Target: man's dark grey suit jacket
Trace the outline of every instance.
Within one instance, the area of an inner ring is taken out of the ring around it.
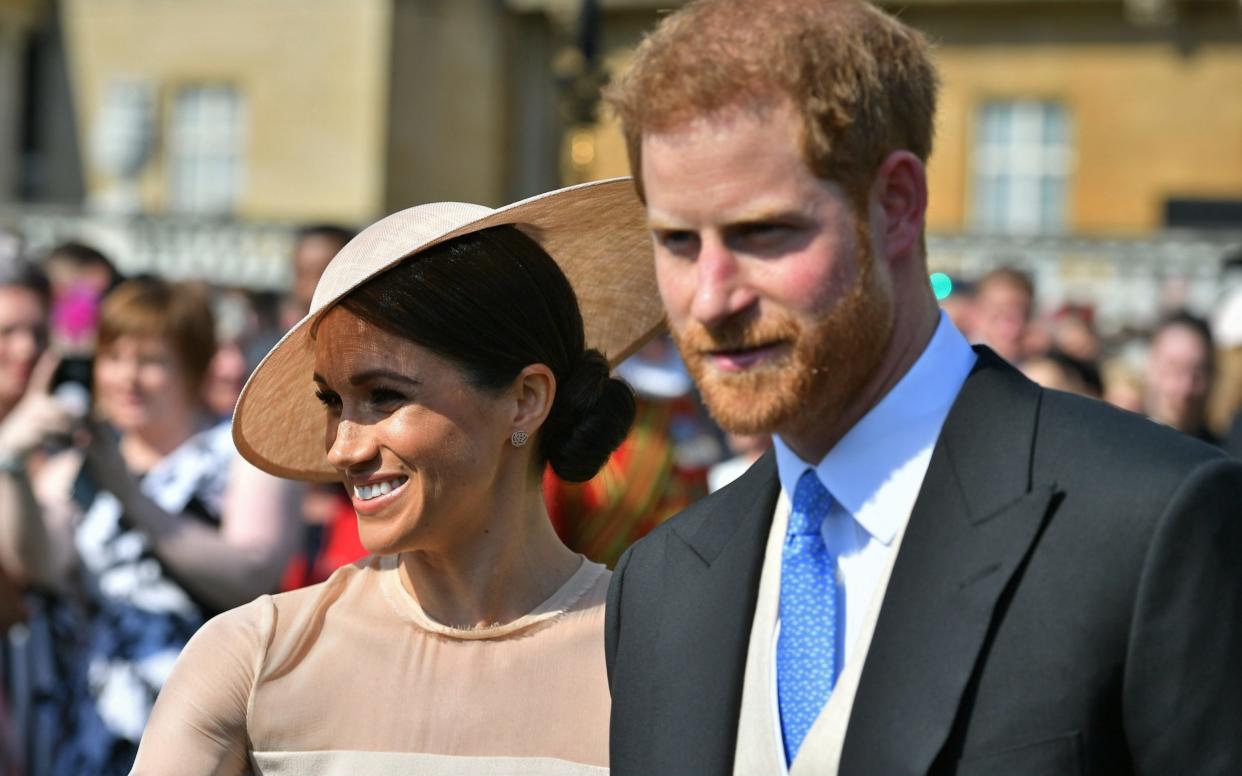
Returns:
[[[846,775],[975,774],[1013,776],[1096,774],[1242,774],[1242,466],[1208,446],[1101,403],[1041,389],[984,348],[942,428],[895,565],[852,709],[839,772]],[[609,593],[605,647],[612,691],[611,760],[613,776],[724,776],[731,773],[747,648],[765,543],[779,487],[774,459],[769,453],[735,483],[683,512],[631,548],[619,562]]]

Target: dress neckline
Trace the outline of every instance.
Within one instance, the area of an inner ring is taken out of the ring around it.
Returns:
[[[556,618],[570,610],[595,583],[605,571],[605,567],[582,556],[578,569],[553,593],[531,611],[509,622],[473,628],[459,628],[443,624],[427,614],[415,597],[402,583],[400,569],[400,553],[380,558],[383,592],[389,603],[399,616],[422,630],[447,638],[459,640],[478,640],[499,639],[515,635]]]

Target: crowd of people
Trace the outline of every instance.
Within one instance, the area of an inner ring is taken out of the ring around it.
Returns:
[[[1100,399],[1222,448],[1236,456],[1242,455],[1242,396],[1236,364],[1242,349],[1242,295],[1232,289],[1206,317],[1184,309],[1165,310],[1145,327],[1135,326],[1107,340],[1096,331],[1091,307],[1040,299],[1030,275],[1009,266],[1000,266],[974,281],[959,282],[942,304],[956,326],[974,342],[985,344],[1016,365],[1032,380],[1046,387]]]
[[[127,773],[152,703],[177,654],[206,618],[265,593],[323,582],[335,569],[364,557],[352,504],[339,484],[289,484],[258,472],[235,455],[227,423],[247,376],[271,344],[309,311],[314,288],[332,256],[354,236],[345,228],[321,224],[300,231],[291,260],[293,283],[283,297],[140,277],[124,280],[103,253],[81,242],[59,245],[38,262],[11,255],[0,270],[0,500],[1,615],[22,637],[9,640],[3,743],[11,771],[20,761],[28,773]],[[990,346],[1042,386],[1101,399],[1238,454],[1242,450],[1239,375],[1228,368],[1242,349],[1238,306],[1222,305],[1212,322],[1183,311],[1170,311],[1139,341],[1101,342],[1088,307],[1065,306],[1044,317],[1034,284],[1024,272],[1003,265],[972,282],[960,279],[942,307],[968,339]],[[618,368],[637,393],[636,426],[597,476],[575,484],[546,471],[543,491],[554,524],[567,545],[610,566],[628,546],[664,520],[737,476],[771,444],[765,435],[725,434],[711,420],[670,340],[658,337]]]
[[[684,87],[701,93],[714,83],[722,103],[704,110],[715,130],[684,120],[685,95],[668,97],[664,120],[636,107],[675,75],[693,79],[678,58],[695,27],[672,16],[612,97],[648,159],[653,230],[626,180],[572,188],[496,211],[448,204],[411,209],[369,227],[364,240],[345,227],[315,224],[298,233],[283,294],[122,275],[107,256],[79,241],[39,255],[0,255],[0,624],[6,631],[0,689],[0,776],[242,771],[250,763],[303,772],[376,766],[356,753],[408,752],[438,758],[551,757],[582,774],[609,764],[609,705],[612,704],[613,767],[625,772],[676,772],[653,763],[716,762],[733,741],[666,733],[685,721],[660,702],[680,680],[703,671],[673,648],[751,633],[752,621],[738,618],[727,634],[711,618],[748,599],[757,638],[720,651],[732,661],[711,689],[733,688],[722,729],[742,730],[737,756],[793,762],[826,698],[789,700],[752,666],[782,666],[808,603],[784,600],[807,581],[784,577],[802,559],[766,544],[768,524],[850,510],[846,553],[879,553],[843,574],[843,641],[878,628],[859,591],[884,590],[903,530],[860,518],[882,501],[892,513],[915,514],[924,470],[949,477],[932,455],[942,425],[975,463],[1034,450],[1033,432],[1009,427],[1039,393],[992,354],[1019,368],[1032,382],[1115,406],[1242,457],[1242,296],[1227,297],[1208,317],[1169,309],[1141,333],[1107,340],[1098,334],[1090,307],[1043,299],[1026,273],[1000,265],[980,278],[962,278],[935,310],[920,252],[927,148],[887,150],[872,168],[830,167],[831,143],[808,152],[847,183],[850,176],[879,183],[841,194],[792,147],[799,94],[750,111],[724,78]],[[891,231],[875,247],[862,238],[842,295],[813,326],[798,316],[823,313],[802,273],[769,266],[739,281],[736,266],[690,271],[690,252],[706,263],[751,262],[785,251],[825,288],[840,281],[811,240],[805,214],[765,225],[716,223],[764,189],[836,213],[820,230],[844,246],[849,197],[874,197]],[[909,68],[883,75],[900,89],[934,84],[920,39],[874,10],[853,11],[829,24],[851,24],[910,58]],[[1172,437],[1144,435],[1148,425],[1060,397],[1045,400],[1049,417],[1083,418],[1105,446],[1132,438],[1149,453]],[[721,48],[720,71],[778,73],[739,57],[791,57],[795,26],[762,19],[765,46]],[[720,612],[690,604],[698,561],[736,565],[737,595],[716,600]],[[695,24],[718,25],[721,36],[744,32],[745,4],[699,3]],[[845,648],[829,659],[829,692],[838,677],[853,694],[861,670]],[[779,360],[779,370],[737,377],[781,348],[779,335],[806,346]],[[995,421],[1027,448],[986,448],[980,428]],[[661,532],[634,555],[632,545],[687,508],[678,545]],[[988,490],[977,499],[996,510],[971,519],[981,525],[1022,500]],[[416,696],[437,704],[437,715],[387,714]],[[695,157],[719,179],[703,187],[679,165]],[[1075,511],[1111,497],[1105,490],[1072,500],[1065,524],[1079,526]],[[931,97],[906,100],[930,139]],[[1168,461],[1168,472],[1200,459],[1206,448],[1179,448]],[[639,295],[652,270],[651,230],[663,295]],[[851,54],[878,72],[892,63],[862,45]],[[1016,606],[1048,612],[1035,592],[1011,594]],[[754,730],[780,730],[786,751],[774,752]],[[872,435],[838,454],[832,445],[856,432]],[[605,598],[612,687],[603,671]],[[1041,431],[1062,449],[1069,423]],[[928,586],[893,576],[893,584],[916,596]],[[1034,512],[1054,513],[1059,503],[1049,490]],[[404,499],[397,520],[370,519]],[[970,393],[975,405],[951,412],[953,397]],[[743,551],[732,532],[755,520]],[[910,470],[923,467],[913,488],[899,491]],[[703,702],[686,719],[727,705]],[[333,656],[359,656],[346,673]],[[838,52],[794,67],[826,66]],[[842,140],[865,145],[881,131]],[[815,581],[837,594],[834,574]],[[673,336],[650,336],[666,319]],[[881,448],[908,457],[880,462]],[[877,271],[876,255],[899,257]]]
[[[245,381],[268,347],[309,312],[314,288],[331,258],[354,236],[343,227],[309,226],[295,240],[290,290],[282,297],[139,277],[123,279],[103,253],[81,242],[59,245],[38,262],[10,255],[0,270],[0,617],[13,634],[6,643],[7,681],[0,738],[10,773],[59,774],[127,772],[156,695],[181,648],[208,618],[266,592],[302,588],[365,556],[351,499],[339,484],[289,483],[259,472],[235,454],[228,421]],[[969,340],[988,345],[1044,387],[1099,398],[1237,454],[1242,450],[1239,375],[1230,368],[1242,348],[1240,306],[1226,302],[1209,322],[1184,311],[1167,312],[1140,340],[1100,341],[1089,308],[1065,306],[1046,316],[1029,275],[1004,265],[973,281],[960,279],[941,307]],[[542,489],[553,524],[568,546],[610,567],[630,544],[680,510],[731,481],[771,445],[769,436],[726,434],[713,423],[670,339],[660,336],[617,368],[637,394],[636,426],[595,477],[571,483],[546,470]]]
[[[152,277],[121,278],[101,253],[78,243],[53,249],[41,267],[12,261],[2,282],[7,303],[0,307],[5,398],[0,430],[0,530],[5,578],[18,588],[27,610],[21,639],[8,640],[9,693],[15,753],[29,773],[127,773],[155,696],[185,643],[209,617],[277,588],[283,569],[297,544],[299,527],[287,484],[246,464],[235,452],[227,423],[209,403],[208,379],[222,352],[209,290]]]

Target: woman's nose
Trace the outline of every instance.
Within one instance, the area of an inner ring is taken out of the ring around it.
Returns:
[[[337,423],[329,441],[327,456],[329,463],[339,471],[346,472],[356,468],[374,459],[379,453],[369,426],[351,420],[343,419]]]

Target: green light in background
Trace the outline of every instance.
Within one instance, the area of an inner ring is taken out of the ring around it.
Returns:
[[[950,277],[946,274],[942,272],[935,272],[930,275],[930,281],[931,287],[935,296],[938,301],[945,299],[953,292],[953,283]]]

